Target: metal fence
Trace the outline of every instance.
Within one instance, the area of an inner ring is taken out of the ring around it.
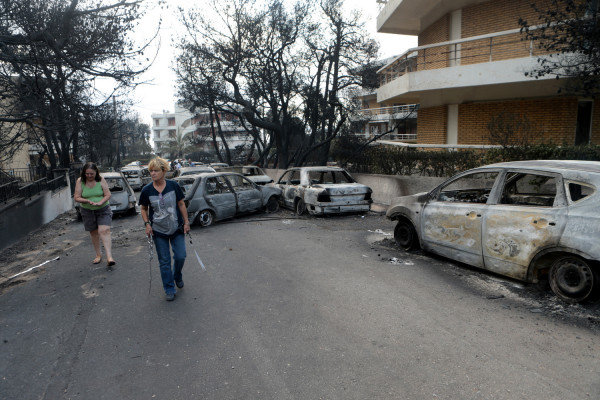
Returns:
[[[67,177],[62,171],[58,173],[56,177],[51,176],[47,176],[34,180],[28,180],[35,174],[28,174],[22,169],[21,171],[11,170],[13,174],[6,171],[2,171],[3,180],[0,184],[0,202],[5,204],[12,200],[21,199],[30,199],[35,196],[44,191],[55,191],[67,186]],[[69,170],[69,179],[71,182],[71,196],[73,193],[76,179],[79,175],[79,170]]]

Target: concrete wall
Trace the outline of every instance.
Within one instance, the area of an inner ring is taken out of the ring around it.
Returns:
[[[28,199],[13,202],[5,205],[0,208],[0,250],[5,248],[27,236],[31,232],[52,221],[59,215],[72,209],[73,205],[69,183],[67,186],[55,191],[45,191]]]
[[[355,180],[360,183],[369,186],[373,191],[372,198],[375,203],[386,205],[390,205],[393,198],[400,196],[429,191],[449,178],[443,177],[409,176],[365,174],[352,174]],[[265,169],[265,172],[276,181],[283,174],[284,170],[274,169]]]

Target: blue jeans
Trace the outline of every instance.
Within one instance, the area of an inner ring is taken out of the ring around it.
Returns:
[[[182,270],[186,256],[185,237],[183,233],[179,232],[169,237],[160,237],[157,235],[153,235],[155,245],[164,289],[166,294],[176,293],[175,282],[182,281]],[[173,269],[171,265],[171,248],[173,252]]]

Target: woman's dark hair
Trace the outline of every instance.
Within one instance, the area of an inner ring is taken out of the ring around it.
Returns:
[[[89,168],[90,169],[94,170],[96,173],[95,177],[95,181],[97,182],[101,181],[101,178],[99,170],[96,164],[92,162],[87,162],[83,167],[80,175],[82,183],[86,181],[86,172]]]

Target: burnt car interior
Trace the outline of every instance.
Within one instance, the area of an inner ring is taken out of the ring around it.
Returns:
[[[437,201],[452,202],[479,203],[486,203],[489,197],[490,192],[498,175],[498,172],[486,172],[467,175],[455,180],[441,189],[437,197]]]
[[[207,180],[206,185],[206,194],[209,195],[228,193],[230,192],[229,186],[223,181],[221,177],[212,177]]]
[[[254,184],[250,181],[238,175],[230,175],[226,176],[227,181],[229,182],[236,192],[255,189],[254,188]]]
[[[106,181],[110,192],[119,192],[123,191],[125,186],[124,182],[120,179],[113,179],[107,178]]]
[[[589,196],[594,193],[595,189],[592,187],[587,185],[571,182],[568,185],[568,193],[570,198],[572,202],[577,202]]]
[[[553,206],[557,192],[557,184],[556,179],[552,176],[511,172],[507,174],[506,181],[502,193],[501,204],[506,204],[532,206],[540,206],[549,207]]]
[[[350,177],[341,171],[309,171],[309,179],[312,184],[329,184],[350,183],[354,182]]]

